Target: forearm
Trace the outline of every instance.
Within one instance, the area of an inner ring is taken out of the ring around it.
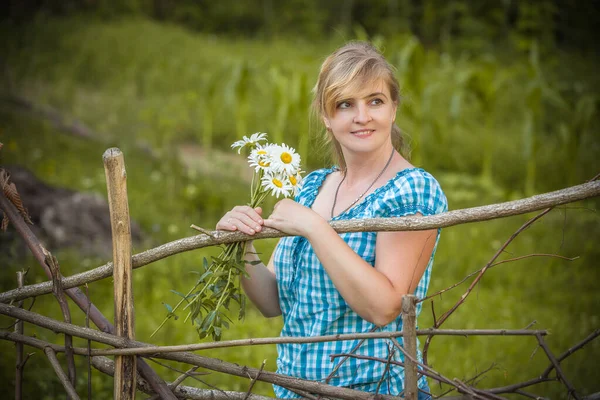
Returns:
[[[246,262],[246,271],[250,277],[242,277],[241,283],[245,293],[261,312],[265,317],[272,317],[281,315],[281,311],[279,305],[279,300],[276,281],[275,274],[266,267],[261,261],[257,254],[252,243],[247,243],[245,258]]]
[[[401,298],[406,290],[395,288],[387,277],[357,255],[337,233],[331,228],[327,222],[323,221],[308,238],[318,258],[324,267],[335,286],[349,306],[364,319],[380,326],[389,323],[400,314]]]

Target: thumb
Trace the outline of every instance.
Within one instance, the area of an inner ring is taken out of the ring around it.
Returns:
[[[262,208],[260,207],[255,207],[254,209],[258,214],[262,216]]]

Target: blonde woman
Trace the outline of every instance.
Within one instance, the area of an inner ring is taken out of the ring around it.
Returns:
[[[227,213],[217,224],[217,229],[241,231],[252,235],[266,226],[293,235],[280,240],[268,264],[247,263],[249,278],[243,281],[244,291],[266,317],[283,316],[282,336],[314,336],[361,332],[402,330],[401,303],[403,295],[410,294],[423,298],[428,288],[434,255],[440,230],[406,232],[363,232],[338,234],[329,226],[330,221],[365,218],[436,214],[447,210],[446,199],[437,181],[427,172],[410,164],[401,154],[402,140],[395,118],[400,99],[398,83],[389,62],[369,43],[352,42],[335,51],[323,63],[315,89],[313,106],[324,126],[337,166],[312,172],[304,180],[295,201],[288,199],[278,202],[270,216],[263,220],[261,209],[240,206]],[[344,353],[403,361],[403,356],[385,339],[278,345],[278,373],[368,392],[397,395],[403,390],[404,372],[401,367],[355,357],[330,359],[330,355]],[[280,398],[299,398],[298,394],[275,385],[275,393]],[[429,398],[429,391],[425,376],[419,378],[419,398]],[[258,261],[255,250],[249,245],[247,261]]]

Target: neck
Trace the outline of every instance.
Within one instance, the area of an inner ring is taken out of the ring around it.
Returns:
[[[388,162],[393,149],[391,143],[389,146],[385,146],[378,150],[368,154],[354,155],[345,155],[346,167],[345,176],[346,174],[345,185],[350,187],[363,184],[365,180],[372,180],[375,175],[379,174]]]

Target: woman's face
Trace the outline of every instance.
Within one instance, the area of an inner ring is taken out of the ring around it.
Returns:
[[[397,105],[391,98],[388,85],[382,80],[361,86],[359,91],[351,93],[336,103],[334,114],[324,118],[324,122],[340,145],[345,155],[349,152],[353,153],[370,152],[391,145],[391,134],[392,126],[395,120]]]

